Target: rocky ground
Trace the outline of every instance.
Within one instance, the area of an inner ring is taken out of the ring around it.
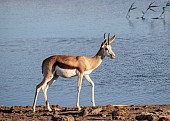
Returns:
[[[33,113],[32,108],[32,106],[11,106],[13,107],[0,106],[0,121],[40,121],[38,120],[45,121],[72,121],[76,120],[79,121],[94,120],[107,121],[105,120],[122,121],[170,121],[170,104],[164,105],[110,105],[110,104],[106,106],[87,107],[89,106],[81,107],[83,108],[79,111],[74,107],[61,107],[57,105],[53,105],[51,106],[53,110],[52,112],[47,111],[46,107],[44,106],[37,106],[36,111],[37,112]]]

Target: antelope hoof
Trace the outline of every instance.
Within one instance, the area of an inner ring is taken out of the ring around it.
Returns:
[[[33,107],[33,113],[35,113],[35,107]]]
[[[48,106],[48,111],[51,112],[53,110],[49,107]]]
[[[92,100],[91,103],[92,101],[92,106],[95,107],[95,101]]]
[[[81,109],[81,107],[79,106],[77,106],[79,112]]]

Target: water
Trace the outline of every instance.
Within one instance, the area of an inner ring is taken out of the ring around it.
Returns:
[[[35,86],[42,80],[41,67],[41,63],[46,57],[58,54],[94,56],[99,48],[105,32],[109,32],[116,35],[117,37],[116,41],[112,44],[113,50],[116,54],[117,59],[113,60],[106,58],[99,68],[98,68],[90,75],[95,84],[95,99],[97,105],[116,104],[165,104],[170,103],[170,14],[170,7],[166,9],[165,19],[154,20],[150,18],[159,16],[161,12],[161,7],[155,9],[158,11],[154,12],[149,11],[146,16],[146,20],[136,19],[136,17],[142,16],[141,11],[146,9],[151,1],[147,0],[140,1],[136,1],[135,4],[138,8],[130,13],[131,18],[128,21],[125,17],[128,9],[134,1],[116,0],[110,0],[104,1],[100,0],[88,1],[49,0],[51,1],[39,0],[35,1],[31,0],[27,1],[19,0],[12,1],[8,0],[1,0],[0,3],[0,84],[0,105],[5,105],[9,106],[16,105],[32,105],[35,91]],[[74,106],[76,101],[77,89],[77,77],[66,79],[60,78],[49,88],[48,93],[50,104],[58,104],[62,106]],[[91,105],[91,87],[87,81],[83,79],[83,83],[80,101],[81,105]],[[38,104],[45,104],[44,102],[42,93],[40,93],[38,99]],[[168,1],[164,0],[162,1],[156,1],[155,4],[162,6]]]

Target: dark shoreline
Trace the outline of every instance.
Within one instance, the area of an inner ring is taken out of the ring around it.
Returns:
[[[121,120],[128,121],[140,121],[144,120],[149,121],[170,121],[170,104],[154,105],[114,105],[108,104],[110,105],[102,106],[98,106],[94,107],[88,106],[83,106],[81,110],[79,112],[76,107],[61,107],[57,105],[51,105],[51,106],[53,110],[52,112],[47,111],[46,107],[41,105],[40,105],[36,107],[36,111],[37,112],[33,113],[32,108],[32,106],[14,106],[10,107],[4,106],[0,106],[0,121],[25,121],[29,120],[32,121],[32,120],[36,121],[40,120],[45,121],[71,121],[78,120],[76,121],[89,120],[99,120],[101,121],[108,120],[123,121]]]

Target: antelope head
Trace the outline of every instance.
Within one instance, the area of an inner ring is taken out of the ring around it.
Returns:
[[[105,57],[106,56],[112,58],[110,59],[114,59],[115,58],[115,54],[112,50],[112,48],[110,44],[115,40],[115,34],[114,36],[110,38],[110,36],[109,38],[110,34],[109,32],[108,37],[106,37],[106,32],[104,35],[104,41],[101,46],[101,48],[103,51],[103,57]]]

